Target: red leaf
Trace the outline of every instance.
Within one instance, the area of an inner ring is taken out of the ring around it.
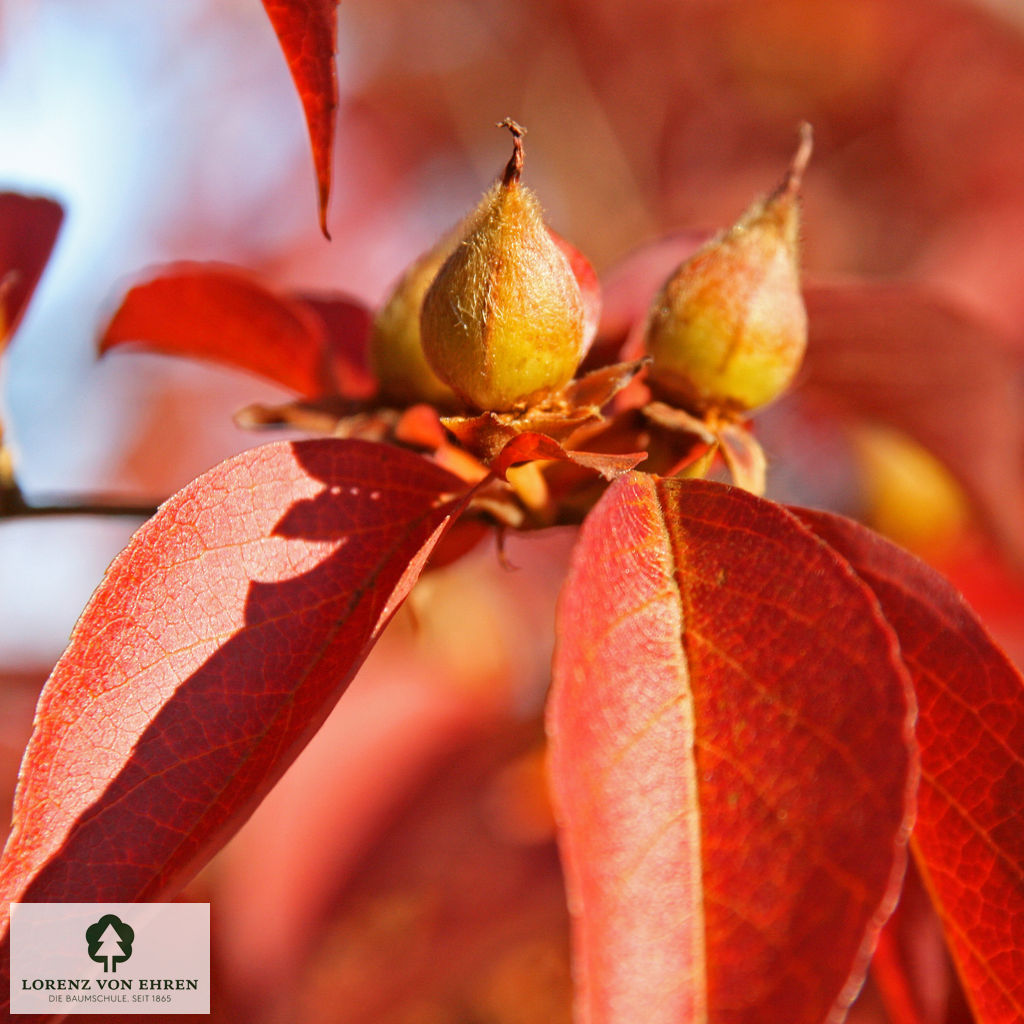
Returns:
[[[335,119],[338,102],[338,84],[334,60],[336,41],[338,0],[262,0],[282,47],[305,113],[311,144],[318,189],[318,207],[320,227],[325,237],[330,238],[326,220],[327,205],[330,193]]]
[[[1017,382],[1021,364],[997,332],[932,289],[918,284],[813,285],[805,290],[811,332],[806,364],[806,381],[853,414],[889,424],[909,434],[941,460],[963,484],[988,526],[1001,541],[1010,543],[1018,554],[1024,552],[1021,497],[1024,490],[1024,417]]]
[[[845,563],[779,506],[722,484],[661,479],[633,473],[614,482],[584,524],[560,606],[549,721],[552,771],[574,927],[580,1022],[815,1022],[839,1020],[859,985],[877,933],[893,906],[902,874],[916,771],[911,730],[913,696],[892,635],[871,595]]]
[[[849,520],[819,512],[799,511],[800,518],[847,559],[877,596],[886,617],[899,636],[904,658],[916,685],[919,708],[918,734],[921,750],[921,790],[913,846],[915,858],[936,900],[964,985],[972,1001],[979,1024],[1008,1024],[1024,1019],[1024,680],[993,642],[953,588],[936,572],[895,546]]]
[[[938,567],[945,578],[952,582],[984,624],[986,629],[1016,666],[1024,665],[1024,617],[1020,614],[1024,605],[1024,579],[1019,566],[1014,567],[989,546],[967,541],[951,551]]]
[[[417,577],[431,549],[467,499],[464,483],[415,454],[365,442],[328,440],[263,446],[221,464],[170,499],[114,562],[81,619],[39,702],[35,730],[23,762],[14,813],[14,829],[0,864],[0,892],[6,901],[139,901],[169,897],[231,835],[319,726]]]
[[[256,373],[310,398],[336,392],[324,319],[304,303],[272,292],[239,269],[217,264],[181,263],[162,268],[154,278],[131,288],[100,339],[99,350],[102,354],[127,343],[172,355],[211,360]]]
[[[57,202],[41,197],[30,197],[15,193],[0,193],[0,352],[16,328],[52,252],[63,218],[63,209]]]
[[[324,325],[326,336],[327,357],[331,367],[333,382],[338,393],[348,398],[368,398],[376,391],[376,384],[368,365],[368,345],[373,316],[362,302],[341,295],[299,295],[302,302],[316,313]]]

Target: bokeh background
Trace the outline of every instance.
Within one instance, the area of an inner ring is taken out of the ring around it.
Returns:
[[[127,285],[149,266],[182,258],[244,264],[276,286],[344,292],[374,306],[400,272],[468,209],[507,159],[508,140],[493,123],[509,115],[528,127],[526,177],[543,199],[551,224],[607,272],[633,249],[681,228],[725,226],[783,174],[803,119],[814,125],[816,149],[805,183],[805,264],[809,275],[929,282],[988,324],[1019,354],[1024,340],[1024,3],[939,0],[544,0],[344,0],[339,9],[338,67],[340,95],[329,244],[317,229],[313,177],[304,122],[279,46],[258,0],[177,0],[169,5],[127,0],[6,0],[0,7],[0,187],[56,197],[68,211],[58,247],[3,367],[2,416],[17,450],[21,486],[31,497],[112,494],[136,500],[161,499],[216,462],[263,439],[234,428],[230,414],[241,405],[290,397],[268,383],[227,370],[133,352],[95,360],[95,339]],[[508,555],[522,570],[509,574],[489,547],[461,568],[433,578],[394,629],[352,695],[351,721],[377,723],[362,747],[334,718],[290,777],[311,779],[352,769],[365,786],[328,791],[359,825],[341,829],[327,864],[309,866],[283,843],[264,875],[256,852],[282,829],[292,837],[333,812],[296,803],[303,784],[295,781],[219,862],[226,906],[236,901],[226,933],[249,952],[224,967],[237,980],[269,986],[296,965],[280,952],[327,905],[415,787],[487,722],[512,716],[528,731],[545,684],[550,615],[569,541],[557,535],[511,542]],[[0,663],[7,713],[0,720],[0,770],[12,781],[37,691],[90,591],[136,522],[59,520],[0,526]],[[870,480],[822,459],[816,429],[834,446],[833,427],[782,413],[775,418],[824,498],[841,508],[866,507]],[[317,875],[306,910],[260,947],[253,922],[268,906],[247,902],[255,885],[277,899],[298,897],[280,882],[282,863],[300,880]],[[1021,590],[1000,570],[976,583],[1007,646],[1018,653]],[[518,971],[548,971],[557,990],[561,962],[542,945],[493,983],[514,986]],[[529,779],[530,734],[512,758]],[[783,480],[788,452],[768,451]],[[407,752],[382,769],[379,749]],[[494,784],[516,808],[523,792]]]

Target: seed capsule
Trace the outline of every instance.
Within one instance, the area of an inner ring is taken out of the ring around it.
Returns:
[[[785,182],[773,194],[750,207],[733,227],[704,246],[672,275],[654,301],[646,329],[646,347],[653,360],[650,375],[652,392],[700,416],[712,411],[727,413],[744,412],[772,401],[788,387],[802,362],[807,340],[807,319],[799,284],[799,221],[798,190],[801,176],[811,152],[810,126],[803,126],[801,143]]]
[[[451,409],[458,405],[458,399],[452,391],[432,370],[423,352],[420,329],[420,316],[424,297],[454,244],[452,237],[447,237],[412,264],[398,282],[374,318],[369,347],[370,368],[378,382],[380,398],[400,406],[426,402],[443,409]]]
[[[536,196],[519,181],[522,164],[521,128],[506,120],[514,136],[514,152],[502,179],[487,192],[468,222],[461,241],[442,266],[424,299],[421,323],[423,350],[432,369],[467,403],[481,410],[506,411],[525,404],[532,396],[564,386],[573,376],[584,351],[584,309],[580,289],[569,263],[547,231]]]

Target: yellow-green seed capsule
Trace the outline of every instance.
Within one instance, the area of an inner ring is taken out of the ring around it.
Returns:
[[[769,197],[752,205],[734,226],[702,247],[671,276],[653,302],[646,329],[646,347],[653,360],[649,379],[654,393],[695,414],[744,412],[766,404],[786,390],[801,365],[807,342],[807,318],[799,283],[799,209],[797,191],[811,147],[809,127],[804,127],[800,146],[784,184]]]
[[[530,398],[565,385],[574,375],[584,349],[584,307],[578,284],[567,259],[548,233],[537,198],[519,180],[522,164],[521,129],[512,122],[502,122],[513,131],[516,148],[502,179],[486,193],[468,223],[461,241],[439,271],[424,300],[421,321],[422,347],[432,369],[467,403],[481,410],[505,411],[526,404]]]
[[[378,383],[380,399],[401,406],[425,402],[443,409],[452,409],[459,404],[456,395],[433,371],[424,356],[420,331],[420,317],[424,296],[453,247],[455,239],[447,236],[408,268],[374,318],[370,340],[369,355],[370,367]]]

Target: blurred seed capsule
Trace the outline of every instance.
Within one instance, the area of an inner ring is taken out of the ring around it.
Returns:
[[[453,391],[433,372],[424,355],[420,329],[420,318],[424,297],[455,243],[455,237],[446,236],[437,245],[417,259],[402,276],[374,318],[371,334],[369,352],[370,367],[378,383],[380,398],[400,407],[425,402],[447,410],[458,406],[459,402]]]
[[[649,378],[654,394],[695,414],[746,412],[772,401],[789,387],[802,362],[807,342],[807,318],[799,283],[799,184],[811,150],[810,127],[804,125],[800,145],[784,183],[770,196],[753,204],[732,228],[708,242],[672,274],[652,304],[646,329],[646,347],[653,360]]]

